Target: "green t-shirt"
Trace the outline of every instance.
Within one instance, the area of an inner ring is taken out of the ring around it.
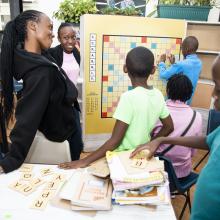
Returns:
[[[137,87],[132,90],[126,92],[121,95],[119,103],[113,116],[114,118],[123,122],[129,125],[121,144],[115,151],[121,151],[135,149],[138,145],[146,143],[150,140],[150,134],[155,125],[159,118],[163,119],[169,116],[169,112],[165,103],[164,98],[162,94],[158,89],[154,88],[150,90],[142,87]]]
[[[198,180],[196,185],[196,189],[194,197],[194,200],[192,208],[191,220],[220,220],[220,126],[207,136],[206,141],[210,149],[210,155],[208,161],[206,165],[201,172]]]

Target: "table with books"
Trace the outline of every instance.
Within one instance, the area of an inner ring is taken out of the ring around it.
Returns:
[[[56,165],[23,164],[20,169],[11,173],[0,175],[0,220],[14,220],[20,219],[24,220],[65,219],[81,219],[85,220],[90,219],[98,220],[109,219],[124,219],[128,220],[137,218],[145,220],[149,218],[168,220],[176,219],[170,200],[168,183],[166,173],[162,171],[164,165],[155,159],[148,163],[141,159],[129,160],[129,152],[123,153],[108,152],[106,158],[95,163],[90,167],[85,169],[69,170],[64,170],[58,169]],[[108,170],[110,173],[110,178],[106,176]]]

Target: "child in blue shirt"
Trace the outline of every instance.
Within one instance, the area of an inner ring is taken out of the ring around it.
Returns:
[[[159,72],[160,78],[167,80],[173,75],[178,73],[182,73],[188,77],[191,81],[193,86],[193,93],[190,100],[186,103],[191,105],[192,98],[194,94],[202,67],[202,63],[201,61],[196,54],[197,48],[198,50],[199,43],[196,37],[192,36],[187,36],[184,40],[182,44],[182,53],[184,57],[184,60],[176,62],[175,61],[175,56],[171,54],[168,58],[171,64],[172,64],[168,69],[165,64],[166,58],[166,54],[162,54],[160,58],[160,61],[158,65]]]
[[[158,147],[162,144],[170,144],[186,146],[199,149],[210,150],[210,154],[209,159],[206,165],[203,169],[200,174],[196,185],[196,189],[194,199],[191,216],[191,220],[220,220],[220,210],[219,212],[220,204],[220,165],[220,126],[207,136],[208,137],[203,136],[180,137],[176,138],[166,137],[160,137],[148,143],[138,147],[132,154],[131,157],[135,156],[139,152],[147,148],[150,151],[149,156],[150,157],[154,154]],[[214,100],[214,105],[216,110],[220,111],[220,56],[218,56],[215,61],[212,68],[212,77],[215,84],[213,94]]]

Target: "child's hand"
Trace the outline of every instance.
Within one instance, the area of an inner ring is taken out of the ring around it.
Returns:
[[[165,62],[166,60],[166,54],[162,54],[160,57],[159,63],[160,62]]]
[[[74,169],[87,167],[88,165],[84,159],[80,159],[82,160],[78,160],[70,162],[62,163],[58,165],[59,168],[64,169]]]
[[[158,138],[146,144],[139,145],[135,150],[131,153],[130,158],[132,158],[137,154],[143,150],[149,150],[149,152],[147,156],[147,159],[150,159],[155,153],[160,144],[160,139]]]
[[[172,54],[171,53],[168,57],[169,60],[171,64],[174,64],[175,62],[175,56]]]

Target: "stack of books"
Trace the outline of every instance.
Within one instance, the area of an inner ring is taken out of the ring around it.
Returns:
[[[169,195],[169,189],[168,185],[167,176],[164,170],[164,163],[157,158],[152,158],[150,161],[145,158],[141,158],[138,154],[133,160],[129,158],[132,151],[125,151],[123,152],[107,152],[106,157],[110,171],[110,176],[113,184],[114,190],[112,196],[113,199],[116,204],[124,205],[127,204],[146,204],[157,205],[166,204],[170,202]]]

